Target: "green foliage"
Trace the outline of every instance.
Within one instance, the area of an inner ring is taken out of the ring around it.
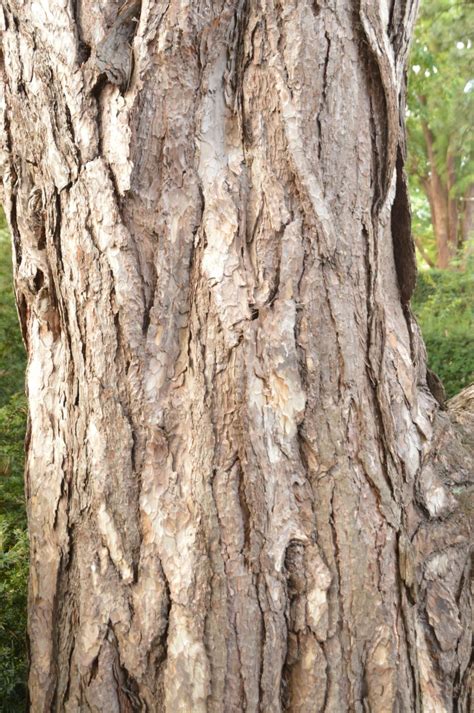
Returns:
[[[445,157],[448,149],[456,156],[457,183],[455,189],[461,194],[474,179],[474,159],[472,153],[473,130],[471,118],[474,112],[474,80],[472,68],[472,39],[474,32],[473,3],[460,0],[423,0],[421,6],[411,53],[411,63],[409,77],[408,112],[408,125],[410,136],[410,164],[417,176],[427,175],[430,169],[423,134],[421,121],[425,122],[434,135],[438,171],[442,174],[446,171]]]
[[[435,166],[442,179],[447,180],[447,153],[454,155],[455,183],[452,190],[452,197],[461,198],[474,179],[473,132],[471,118],[474,114],[474,83],[472,67],[472,40],[474,28],[474,4],[465,0],[422,0],[410,59],[407,124],[409,140],[409,154],[408,167],[413,218],[413,232],[433,262],[436,258],[436,249],[429,203],[422,183],[431,172],[423,125],[432,133]],[[413,305],[419,321],[427,348],[430,368],[438,374],[443,381],[448,395],[452,396],[474,379],[473,309],[474,279],[472,270],[464,273],[431,270],[420,273]]]
[[[436,242],[432,223],[429,203],[426,195],[412,175],[409,176],[410,199],[412,214],[412,233],[416,240],[420,242],[424,251],[433,265],[436,263]]]
[[[28,549],[27,534],[24,526],[13,527],[8,518],[0,518],[0,605],[1,609],[0,622],[0,710],[4,713],[24,710],[26,695],[26,644],[25,640],[26,622],[26,600],[28,565]]]
[[[422,0],[411,52],[408,78],[407,119],[409,156],[407,168],[410,184],[413,214],[413,232],[422,243],[425,251],[434,262],[436,255],[436,249],[428,200],[424,188],[424,182],[430,174],[431,168],[423,126],[430,131],[433,139],[434,160],[435,166],[442,179],[446,181],[448,165],[447,161],[448,153],[454,157],[454,184],[450,196],[459,200],[459,209],[463,210],[463,197],[467,189],[474,181],[474,166],[472,117],[474,113],[474,84],[472,39],[474,35],[474,4],[466,0]]]
[[[442,379],[448,396],[453,396],[474,380],[474,310],[473,306],[474,284],[474,270],[461,272],[442,270],[430,270],[419,273],[418,282],[412,305],[420,325],[427,349],[429,366]]]
[[[23,390],[25,363],[25,352],[20,335],[14,297],[12,287],[12,276],[10,239],[3,214],[0,212],[0,407],[8,402],[11,395]]]
[[[8,234],[2,214],[0,217],[0,712],[12,713],[25,710],[26,690],[26,605],[28,562],[28,550],[23,483],[23,445],[27,412],[23,386],[25,366],[25,356],[19,330],[11,282],[11,254]]]

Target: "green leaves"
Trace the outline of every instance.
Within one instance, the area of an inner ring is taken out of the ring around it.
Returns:
[[[436,258],[428,217],[430,208],[427,192],[429,179],[435,170],[439,175],[447,197],[456,201],[458,213],[457,236],[461,240],[461,223],[465,202],[465,194],[474,182],[474,137],[472,123],[474,112],[474,74],[473,70],[474,4],[465,0],[424,0],[415,30],[408,74],[408,108],[407,112],[408,144],[408,158],[407,169],[412,197],[415,207],[414,233],[423,243],[423,247]],[[425,210],[420,212],[420,200],[425,202]]]
[[[10,519],[2,516],[0,522],[0,686],[0,711],[11,712],[23,710],[26,693],[26,602],[28,567],[28,547],[27,534],[24,526],[13,527]]]
[[[25,710],[26,688],[26,610],[28,563],[28,548],[23,480],[24,442],[27,408],[23,388],[25,365],[25,355],[20,335],[12,288],[10,241],[3,217],[0,213],[0,712],[12,713]]]
[[[472,2],[457,0],[423,0],[415,32],[409,69],[407,122],[409,145],[407,170],[409,174],[413,236],[425,255],[424,261],[436,263],[437,249],[426,185],[432,171],[436,170],[444,183],[446,195],[457,200],[460,219],[463,211],[463,198],[474,181],[474,166],[472,117],[474,113],[474,77],[473,68],[474,6]],[[466,265],[463,273],[450,270],[420,270],[417,286],[412,304],[420,324],[427,349],[430,368],[441,377],[450,397],[474,379],[474,323],[472,300],[474,292],[474,277],[471,265]],[[448,188],[449,154],[454,183]],[[427,131],[432,139],[431,156],[427,142]]]
[[[417,287],[412,302],[412,306],[420,325],[427,349],[429,366],[443,381],[448,397],[453,396],[474,380],[474,310],[472,298],[474,291],[474,271],[459,272],[444,270],[419,271]]]

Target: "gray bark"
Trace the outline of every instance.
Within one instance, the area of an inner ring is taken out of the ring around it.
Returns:
[[[29,356],[27,382],[30,410],[26,476],[31,552],[29,615],[31,711],[274,712],[468,712],[470,643],[469,540],[470,477],[469,408],[442,411],[427,386],[425,349],[408,305],[416,275],[404,174],[404,75],[417,2],[222,0],[126,3],[56,0],[2,0],[1,153],[5,205],[14,238],[16,297]]]

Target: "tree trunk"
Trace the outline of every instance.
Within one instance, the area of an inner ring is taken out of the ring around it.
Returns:
[[[30,411],[26,477],[31,553],[29,608],[31,711],[301,712],[469,711],[469,453],[465,410],[443,412],[427,387],[425,350],[408,305],[416,274],[404,172],[404,69],[416,2],[232,0],[184,3],[130,0],[120,9],[113,1],[3,0],[2,157],[5,203],[13,234],[18,305],[29,356],[27,383]]]
[[[454,156],[451,150],[448,150],[446,162],[447,171],[446,186],[447,200],[449,253],[454,256],[457,254],[460,241],[459,238],[459,217],[458,200],[454,194],[454,190],[456,182],[456,176]]]
[[[458,218],[457,204],[450,194],[450,189],[454,183],[454,164],[452,154],[447,155],[447,170],[448,182],[444,181],[437,168],[434,147],[434,141],[431,131],[426,123],[422,122],[430,169],[430,175],[423,180],[423,186],[429,202],[433,229],[436,241],[436,266],[441,269],[448,269],[457,251],[457,240]]]
[[[462,245],[465,252],[464,256],[465,262],[471,257],[474,251],[474,184],[471,184],[466,190],[463,197],[463,206],[461,224]]]

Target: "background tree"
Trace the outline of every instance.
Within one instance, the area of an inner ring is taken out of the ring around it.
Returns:
[[[444,269],[460,258],[465,250],[474,225],[474,170],[472,117],[474,113],[474,88],[472,39],[474,35],[474,6],[472,2],[453,0],[422,1],[411,54],[411,69],[409,79],[409,99],[408,130],[410,135],[409,170],[414,211],[414,232],[418,248],[428,264]]]
[[[416,275],[404,173],[404,67],[417,3],[394,2],[387,14],[374,3],[182,2],[115,3],[11,2],[3,4],[2,170],[6,209],[13,236],[17,301],[28,352],[27,382],[30,412],[26,477],[31,553],[29,611],[31,711],[419,711],[468,711],[470,638],[469,557],[471,391],[443,412],[428,388],[424,348],[408,306]]]

